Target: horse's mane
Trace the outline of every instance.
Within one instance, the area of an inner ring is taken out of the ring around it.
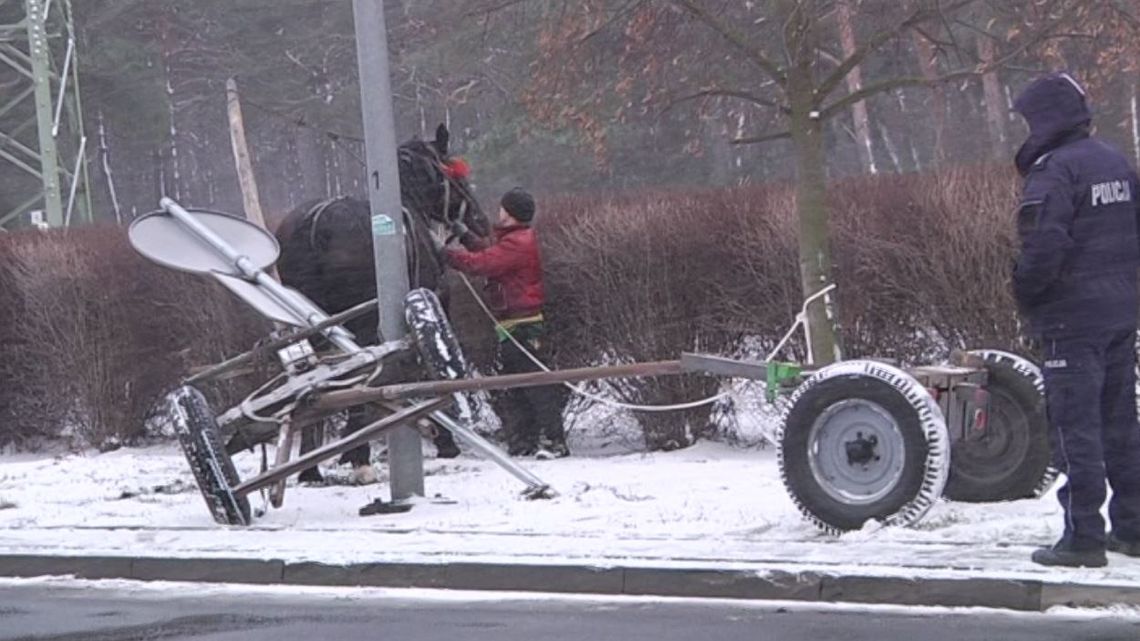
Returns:
[[[451,215],[451,207],[461,206],[461,212],[474,211],[481,217],[478,204],[465,181],[466,175],[456,176],[448,152],[449,135],[442,125],[436,133],[436,140],[430,142],[416,138],[400,144],[397,150],[397,157],[401,204],[409,214],[413,227],[417,224],[430,226]],[[335,230],[349,238],[371,238],[371,220],[367,200],[356,197],[342,196],[323,200],[306,202],[289,214],[278,224],[277,233],[279,239],[292,238],[303,239],[309,247],[314,249],[325,245],[321,236]]]
[[[440,166],[443,160],[440,154],[432,145],[421,140],[413,140],[403,143],[398,150],[398,160],[402,201],[404,206],[418,214],[423,214],[422,208],[440,200],[442,188],[442,176]]]

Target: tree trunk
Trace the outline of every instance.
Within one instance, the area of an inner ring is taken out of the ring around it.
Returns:
[[[1130,107],[1131,121],[1132,139],[1134,154],[1138,166],[1140,166],[1140,104],[1138,104],[1137,91],[1138,91],[1136,74],[1134,72],[1130,87]]]
[[[991,147],[994,158],[1004,158],[1007,154],[1007,111],[1005,107],[1005,99],[996,70],[982,75],[984,95]],[[983,64],[989,64],[994,61],[995,49],[993,41],[988,37],[980,36],[978,40],[978,47],[979,55]]]
[[[866,101],[859,101],[852,106],[857,146],[863,167],[868,173],[877,174],[877,168],[873,150],[872,130]],[[854,54],[857,47],[849,0],[840,0],[837,4],[837,18],[839,26],[841,45],[845,59]],[[858,92],[862,87],[861,67],[855,66],[846,77],[848,91],[852,93]]]
[[[817,293],[832,283],[832,265],[830,247],[824,138],[822,125],[812,101],[814,94],[810,74],[797,73],[790,78],[788,91],[791,108],[790,124],[797,165],[796,200],[799,223],[799,247],[801,282],[805,299]],[[808,307],[808,323],[811,337],[810,346],[813,365],[825,365],[837,361],[841,356],[838,334],[837,317],[834,306],[820,299]]]
[[[934,129],[934,146],[932,156],[935,164],[941,164],[946,161],[947,155],[945,147],[947,102],[945,90],[941,84],[936,83],[931,86],[932,105],[931,110]],[[935,50],[929,41],[920,34],[915,33],[914,38],[919,65],[923,77],[928,80],[933,80],[939,76],[935,59]]]
[[[702,115],[701,129],[702,143],[705,148],[709,184],[721,187],[731,184],[732,180],[732,149],[724,131],[722,131],[724,119],[718,105],[710,113]]]
[[[913,133],[913,129],[909,129],[904,137],[906,138],[914,171],[921,172],[923,169],[922,159]],[[904,122],[914,122],[907,102],[907,94],[905,89],[901,89],[896,92],[896,96]],[[884,129],[886,125],[881,125]]]
[[[887,128],[880,121],[879,127],[884,146],[893,165],[896,173],[901,173],[905,171],[902,165],[900,156]]]

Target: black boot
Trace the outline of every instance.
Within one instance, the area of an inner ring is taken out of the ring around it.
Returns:
[[[1082,567],[1100,568],[1108,565],[1104,549],[1075,550],[1063,543],[1059,543],[1051,547],[1039,549],[1033,552],[1031,558],[1033,562],[1046,566]]]
[[[298,478],[298,481],[303,484],[323,484],[324,480],[318,468],[312,467],[301,472]]]
[[[1111,532],[1107,538],[1106,546],[1108,551],[1123,554],[1127,556],[1140,558],[1140,541],[1135,541],[1127,542],[1118,538]]]
[[[437,458],[444,459],[450,459],[457,458],[461,453],[451,433],[445,429],[438,428],[438,435],[432,440],[437,450]]]

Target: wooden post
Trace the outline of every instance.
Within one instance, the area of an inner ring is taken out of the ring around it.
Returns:
[[[451,379],[387,385],[374,387],[360,387],[320,394],[313,401],[311,407],[319,411],[333,411],[369,403],[435,396],[444,396],[455,393],[545,386],[554,384],[571,383],[611,378],[649,377],[685,374],[681,361],[673,360],[602,367],[582,368],[504,375],[467,379]]]
[[[259,200],[258,191],[245,135],[244,121],[240,103],[236,80],[230,77],[226,83],[227,104],[231,139],[236,168],[242,193],[246,219],[257,224],[264,229],[268,229],[264,217]]]

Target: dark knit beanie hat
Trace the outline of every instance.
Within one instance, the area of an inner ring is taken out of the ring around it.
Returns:
[[[536,209],[535,199],[526,191],[521,188],[516,187],[505,194],[501,200],[501,206],[514,218],[523,223],[529,223],[533,220]]]

